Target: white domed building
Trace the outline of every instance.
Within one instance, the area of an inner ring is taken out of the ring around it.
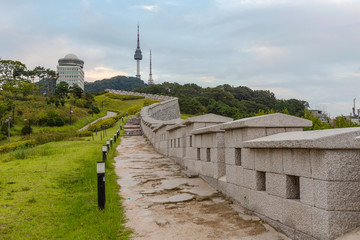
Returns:
[[[71,88],[75,83],[76,84],[81,88],[84,90],[84,70],[83,72],[84,61],[78,58],[76,55],[72,54],[67,54],[65,57],[58,60],[58,64],[57,69],[59,76],[57,82],[58,85],[61,82],[67,82]]]

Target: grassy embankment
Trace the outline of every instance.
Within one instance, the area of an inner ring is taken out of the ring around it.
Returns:
[[[96,161],[101,161],[101,147],[116,131],[120,124],[119,122],[112,128],[107,130],[107,137],[101,141],[99,132],[94,141],[89,137],[74,141],[51,142],[31,148],[22,148],[0,155],[0,239],[128,239],[130,232],[124,228],[124,217],[118,193],[119,189],[117,183],[113,165],[108,160],[106,168],[106,208],[104,212],[97,209]],[[95,101],[104,100],[104,109],[121,111],[125,111],[134,104],[142,105],[144,99],[127,101],[123,103],[119,100],[109,99],[103,96],[98,96]],[[115,147],[110,152],[110,159],[115,155]]]

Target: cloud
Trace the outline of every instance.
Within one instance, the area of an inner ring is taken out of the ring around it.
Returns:
[[[120,75],[128,76],[128,74],[126,72],[119,70],[101,66],[99,66],[92,69],[85,71],[85,80],[88,82],[92,82],[96,80],[101,80],[105,78],[109,78]]]
[[[155,5],[140,5],[142,6],[137,6],[137,8],[139,8],[143,10],[150,11],[154,12],[159,10],[160,8],[159,6]]]
[[[198,79],[202,82],[207,83],[211,83],[217,80],[217,78],[213,76],[206,76],[202,77],[198,77],[197,79]]]

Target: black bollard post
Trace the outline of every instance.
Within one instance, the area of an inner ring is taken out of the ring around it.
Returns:
[[[122,122],[124,122],[124,118],[122,116]]]
[[[122,124],[120,124],[120,130],[122,130]]]
[[[110,145],[112,149],[113,146],[113,138],[110,138]]]
[[[108,152],[110,149],[110,141],[106,141],[107,149]]]
[[[105,162],[106,162],[107,156],[107,147],[108,146],[104,145],[102,147],[102,161]]]
[[[117,134],[115,132],[114,137],[114,142],[115,144],[117,139],[115,138],[117,138]]]
[[[105,162],[97,162],[97,181],[98,199],[98,207],[101,211],[102,210],[105,208]]]

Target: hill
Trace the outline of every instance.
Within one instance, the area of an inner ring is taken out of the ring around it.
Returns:
[[[87,92],[98,92],[103,91],[106,89],[122,90],[126,90],[129,91],[134,89],[135,88],[142,88],[148,86],[143,81],[139,79],[134,77],[120,76],[116,76],[109,79],[98,80],[94,82],[85,82],[84,91]]]
[[[213,88],[203,88],[195,84],[187,84],[181,85],[177,83],[166,83],[152,85],[142,88],[134,89],[134,91],[154,94],[174,96],[179,98],[180,109],[182,113],[191,114],[213,113],[238,119],[266,113],[277,112],[282,112],[301,117],[305,115],[305,108],[309,106],[306,101],[295,99],[283,100],[285,99],[276,99],[275,94],[268,90],[253,90],[247,87],[243,86],[234,87],[227,84],[218,86]]]

